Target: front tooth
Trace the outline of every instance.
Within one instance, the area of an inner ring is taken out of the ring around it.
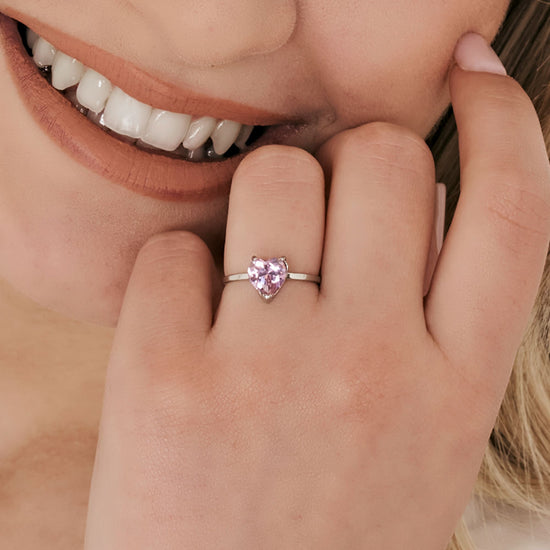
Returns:
[[[109,80],[91,69],[87,69],[82,77],[77,89],[77,98],[80,104],[97,113],[103,110],[113,88]]]
[[[223,120],[218,122],[211,136],[214,150],[217,155],[223,155],[232,145],[239,134],[241,129],[242,124],[229,120]]]
[[[209,117],[200,117],[202,118],[195,119],[191,122],[186,136],[183,142],[184,147],[189,150],[193,150],[203,145],[208,139],[216,127],[217,122],[215,118]]]
[[[64,90],[79,83],[84,73],[85,69],[84,65],[76,59],[69,56],[60,51],[56,52],[52,65],[52,86],[59,90]]]
[[[255,126],[247,125],[243,125],[240,132],[238,137],[236,138],[235,143],[238,148],[242,150],[246,147],[246,143],[250,136]]]
[[[80,113],[86,116],[88,112],[88,109],[79,103],[77,97],[77,92],[76,87],[71,87],[65,91],[64,95],[76,108]]]
[[[206,149],[205,153],[207,158],[214,160],[217,160],[223,158],[223,155],[218,155],[215,151],[212,143]]]
[[[144,134],[141,138],[142,141],[155,147],[168,151],[173,151],[177,149],[182,142],[186,135],[191,121],[191,116],[189,115],[174,113],[158,109],[153,109],[148,125]]]
[[[33,49],[33,59],[36,65],[43,68],[44,67],[52,65],[55,55],[57,51],[55,47],[45,40],[43,38],[39,37],[35,43]]]
[[[39,37],[36,33],[29,28],[27,28],[26,33],[26,39],[28,47],[32,50],[35,44]]]
[[[134,138],[138,138],[142,136],[146,129],[152,111],[152,107],[138,101],[127,94],[115,86],[106,104],[104,114],[104,121],[106,126],[118,133]]]

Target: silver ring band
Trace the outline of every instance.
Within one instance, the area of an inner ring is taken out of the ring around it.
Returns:
[[[319,283],[321,282],[321,278],[319,275],[315,275],[300,273],[293,273],[287,272],[286,278],[304,281]],[[248,280],[249,278],[248,273],[240,273],[228,275],[223,277],[223,283],[231,282],[233,281]]]

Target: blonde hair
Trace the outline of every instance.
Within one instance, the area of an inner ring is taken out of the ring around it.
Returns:
[[[515,360],[512,376],[487,448],[474,491],[475,496],[485,503],[497,503],[550,519],[550,259],[549,255],[531,318]],[[532,99],[540,118],[548,150],[550,153],[550,3],[539,0],[512,0],[505,20],[493,44],[511,76],[520,83]],[[427,139],[436,160],[437,180],[446,183],[448,192],[446,230],[450,224],[459,196],[459,171],[458,138],[454,118],[450,108]],[[447,550],[471,550],[473,546],[464,518],[456,530]]]

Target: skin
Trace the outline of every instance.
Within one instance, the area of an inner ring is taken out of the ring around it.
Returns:
[[[109,1],[75,2],[12,1],[0,0],[0,10],[12,7],[93,44],[179,85],[195,87],[197,91],[215,97],[219,95],[249,105],[307,119],[315,130],[308,149],[312,151],[340,131],[368,122],[381,120],[402,125],[425,137],[449,103],[448,72],[455,43],[464,32],[472,29],[491,39],[496,33],[509,2],[502,0],[459,2],[424,1],[417,6],[405,0],[392,3],[390,20],[385,2],[355,2],[345,9],[336,1],[274,2],[267,7],[250,1],[242,3],[244,15],[216,17],[208,2],[162,2],[154,6],[145,0],[123,3]],[[114,326],[137,251],[151,235],[174,228],[188,229],[200,235],[220,261],[227,208],[227,196],[200,206],[148,200],[106,182],[71,159],[35,126],[9,81],[0,97],[10,108],[0,145],[9,155],[0,197],[3,240],[0,244],[0,254],[11,259],[2,263],[0,274],[12,286],[41,305],[75,319]],[[252,17],[269,20],[279,43],[292,23],[294,30],[285,44],[265,55],[252,55],[248,49],[269,50],[276,40],[268,33],[255,34]],[[187,36],[208,35],[215,53],[220,51],[220,44],[232,43],[233,29],[246,43],[237,43],[215,62],[202,41],[196,46]],[[14,159],[14,150],[31,154],[34,161],[23,169]],[[193,13],[193,18],[177,17],[178,12]],[[205,58],[199,61],[194,51],[205,51]],[[68,211],[78,212],[76,219],[67,216]],[[287,12],[291,9],[300,13],[292,18]],[[98,14],[109,12],[108,22]],[[66,291],[58,292],[61,281]]]
[[[218,548],[220,530],[211,529],[213,505],[219,502],[222,520],[235,528],[237,522],[213,486],[195,485],[193,475],[201,479],[206,440],[220,483],[242,478],[252,464],[304,473],[314,457],[319,463],[315,475],[334,470],[336,456],[320,446],[329,426],[337,448],[347,449],[331,507],[319,508],[296,528],[304,513],[299,504],[315,498],[310,487],[290,478],[270,489],[295,496],[296,509],[285,523],[282,496],[260,518],[278,518],[274,526],[261,521],[231,535],[234,547],[253,548],[258,535],[270,545],[274,534],[288,533],[287,546],[319,533],[312,520],[342,514],[322,540],[340,540],[347,518],[352,524],[350,545],[396,548],[411,536],[428,548],[440,548],[462,509],[509,374],[490,365],[510,365],[537,288],[548,234],[548,213],[539,209],[536,231],[529,215],[507,224],[492,203],[498,177],[513,172],[511,197],[525,199],[528,213],[536,208],[527,196],[542,197],[548,171],[537,119],[527,98],[509,78],[456,76],[449,88],[449,69],[456,40],[471,29],[492,40],[504,15],[508,2],[393,3],[390,19],[384,3],[359,3],[343,11],[341,2],[266,3],[261,9],[274,33],[246,33],[257,14],[246,1],[230,23],[195,2],[182,8],[193,12],[192,27],[201,29],[193,49],[182,30],[192,18],[173,23],[182,3],[165,2],[153,13],[148,2],[109,5],[109,22],[99,18],[103,4],[17,1],[17,8],[148,69],[157,65],[167,81],[198,82],[201,90],[253,105],[307,117],[315,126],[314,157],[290,147],[263,148],[243,162],[233,182],[225,254],[221,254],[228,200],[222,199],[203,206],[161,203],[116,188],[74,162],[43,135],[23,108],[10,81],[0,89],[10,131],[2,133],[1,227],[0,258],[2,324],[1,418],[14,418],[2,443],[2,530],[19,548],[81,546],[109,351],[115,339],[108,372],[110,392],[105,395],[99,457],[130,474],[112,484],[101,460],[95,468],[86,550],[126,544],[150,546],[161,509],[176,517],[160,547],[202,540]],[[470,165],[470,184],[460,226],[450,238],[424,311],[421,290],[433,214],[433,164],[421,142],[449,102],[453,88],[464,128],[461,150]],[[269,307],[279,329],[258,347],[251,346],[250,315],[263,320],[266,306],[244,284],[226,286],[213,330],[208,326],[220,295],[219,271],[240,272],[257,245],[277,247],[286,242],[294,271],[317,273],[323,257],[324,286],[289,284]],[[449,513],[420,533],[405,526],[392,536],[397,510],[384,506],[367,533],[358,527],[366,496],[353,493],[344,509],[337,488],[350,496],[350,478],[390,504],[401,499],[400,487],[420,470],[432,473],[408,488],[435,511],[443,506],[433,498],[438,481],[459,468],[463,475],[447,493]],[[370,250],[370,262],[383,260],[389,268],[368,280],[363,269],[356,273],[377,294],[345,295],[352,286],[336,268],[352,258],[351,250]],[[450,434],[448,445],[433,446],[427,430],[399,458],[428,461],[396,480],[396,445],[437,412],[433,431]],[[305,428],[309,438],[299,461],[260,462],[281,444],[276,438],[245,450],[274,418],[273,433],[288,433],[287,444],[296,449]],[[478,132],[485,145],[499,140],[495,126],[522,137],[516,150],[474,156]],[[283,232],[250,239],[255,204],[261,209],[261,218],[290,216]],[[265,480],[254,469],[254,483],[225,492],[239,494],[239,510],[256,501]],[[365,441],[380,441],[381,450],[372,472],[388,463],[386,477],[367,476],[358,466],[372,454]],[[322,168],[332,185],[326,243]],[[440,389],[412,419],[408,409],[426,397],[426,381]],[[162,499],[141,510],[129,495],[150,495],[161,489]],[[369,226],[357,231],[366,216],[353,210],[350,197],[358,197],[361,205],[372,208]],[[277,361],[258,368],[255,357],[283,353],[285,369]],[[353,187],[363,173],[377,174],[375,188]],[[473,297],[484,296],[490,304],[474,318],[469,312],[476,303]],[[506,99],[512,98],[518,115],[504,123]],[[202,498],[184,522],[185,499],[196,502],[198,491]],[[518,315],[503,315],[510,296],[514,296]],[[31,513],[36,519],[36,530],[18,529]],[[131,282],[116,335],[114,330],[130,275]],[[241,29],[242,43],[224,35],[231,28]],[[296,220],[307,220],[296,240],[291,234]],[[489,235],[475,248],[467,234]],[[495,105],[475,102],[484,93],[494,96]],[[66,491],[59,492],[58,473],[65,472]],[[17,162],[30,149],[35,163]],[[230,448],[234,469],[222,466]],[[184,231],[149,239],[175,227]],[[337,366],[323,358],[345,356]],[[348,237],[368,234],[373,243]],[[524,263],[517,261],[517,250],[525,251]],[[61,271],[69,284],[60,291]],[[161,455],[167,468],[154,466]],[[271,404],[283,395],[283,408]],[[480,386],[487,397],[478,405]],[[348,255],[336,253],[347,242]],[[478,374],[472,365],[489,365]],[[141,517],[137,532],[131,517]],[[0,1],[0,10],[16,4]],[[138,435],[135,425],[150,427]],[[139,465],[152,465],[145,476]],[[397,304],[395,288],[404,289]],[[142,451],[158,449],[156,458]],[[60,216],[70,208],[75,217]],[[119,515],[132,502],[128,516]],[[356,364],[370,365],[359,373]],[[311,375],[322,373],[312,386]]]
[[[269,146],[246,157],[233,177],[224,263],[228,272],[261,244],[270,255],[281,245],[279,233],[251,230],[258,225],[258,208],[271,198],[260,217],[268,227],[277,221],[287,227],[287,249],[299,270],[323,273],[322,286],[287,283],[269,308],[243,283],[226,286],[212,324],[214,283],[213,260],[204,242],[190,232],[170,232],[154,237],[140,250],[126,294],[109,364],[97,457],[93,476],[85,548],[257,548],[315,548],[444,550],[469,497],[539,284],[550,239],[550,166],[536,114],[525,93],[513,80],[503,75],[452,69],[450,86],[460,137],[463,193],[425,301],[421,296],[428,252],[434,194],[434,165],[424,140],[406,128],[376,122],[339,134],[321,148],[318,161],[300,150]],[[325,222],[323,166],[332,184]],[[309,221],[296,238],[292,225],[307,217]]]

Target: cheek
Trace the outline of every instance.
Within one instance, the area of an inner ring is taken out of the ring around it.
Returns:
[[[390,3],[382,1],[352,2],[349,10],[337,8],[334,2],[326,0],[326,11],[318,10],[312,20],[316,17],[316,24],[309,27],[316,50],[315,57],[328,95],[342,125],[347,127],[374,120],[384,120],[407,126],[425,136],[429,131],[450,101],[447,83],[447,76],[456,42],[461,35],[470,30],[478,31],[492,41],[505,14],[508,1],[496,0],[481,2],[471,0],[461,1],[422,0],[415,2],[396,0]],[[311,3],[312,13],[316,9]]]

